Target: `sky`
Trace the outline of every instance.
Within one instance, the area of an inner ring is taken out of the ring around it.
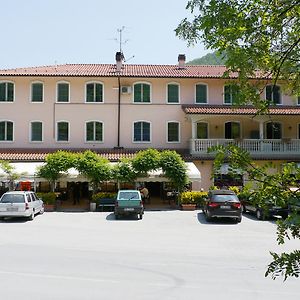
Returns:
[[[29,67],[70,63],[115,63],[115,53],[120,50],[120,29],[122,33],[122,42],[121,46],[127,64],[178,64],[178,54],[185,54],[187,62],[209,53],[202,44],[190,47],[176,36],[174,30],[183,18],[192,16],[190,12],[185,9],[188,0],[56,0],[0,0],[1,7],[0,16],[1,40],[0,53],[0,69],[6,69],[22,67]]]

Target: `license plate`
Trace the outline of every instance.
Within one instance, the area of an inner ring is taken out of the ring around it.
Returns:
[[[223,209],[230,209],[231,207],[232,206],[228,206],[224,205],[222,206],[221,204],[220,208]]]
[[[7,211],[12,212],[14,211],[18,211],[18,208],[16,207],[9,207],[8,206]]]
[[[134,208],[126,208],[123,210],[128,211],[134,211]]]

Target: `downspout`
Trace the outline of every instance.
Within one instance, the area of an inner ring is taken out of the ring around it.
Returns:
[[[120,76],[118,76],[118,122],[117,139],[117,148],[120,148],[120,117],[121,101],[121,89]]]

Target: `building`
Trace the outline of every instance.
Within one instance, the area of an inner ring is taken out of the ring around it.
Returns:
[[[185,55],[179,55],[177,65],[132,65],[122,63],[122,53],[116,53],[116,64],[72,64],[0,70],[0,159],[16,162],[39,162],[44,160],[46,154],[59,149],[78,150],[91,149],[115,162],[122,157],[132,157],[137,150],[151,148],[177,150],[191,166],[191,175],[194,190],[207,189],[219,179],[211,180],[213,156],[206,153],[209,146],[220,144],[235,143],[249,151],[254,159],[263,162],[267,160],[276,161],[278,165],[285,161],[300,161],[300,99],[285,94],[280,86],[273,87],[267,78],[249,79],[265,81],[265,96],[274,102],[269,115],[256,115],[256,110],[252,107],[233,107],[235,91],[222,76],[225,70],[225,66],[195,66],[185,65]],[[222,180],[226,180],[226,164],[221,172],[224,176]],[[148,180],[156,183],[158,175]],[[236,79],[234,73],[230,79]],[[241,181],[245,180],[241,174]]]

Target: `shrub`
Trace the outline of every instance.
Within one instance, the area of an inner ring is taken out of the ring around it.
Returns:
[[[43,200],[44,204],[50,205],[55,204],[56,200],[56,194],[53,192],[50,192],[46,193],[37,193],[37,196]]]
[[[92,201],[94,202],[98,202],[98,200],[105,198],[111,198],[111,199],[116,197],[116,193],[104,192],[101,192],[97,193],[93,195],[92,196]]]
[[[197,206],[202,206],[203,204],[204,199],[207,198],[208,194],[207,192],[199,191],[189,191],[185,192],[182,192],[179,197],[179,203],[182,204],[197,204]]]

